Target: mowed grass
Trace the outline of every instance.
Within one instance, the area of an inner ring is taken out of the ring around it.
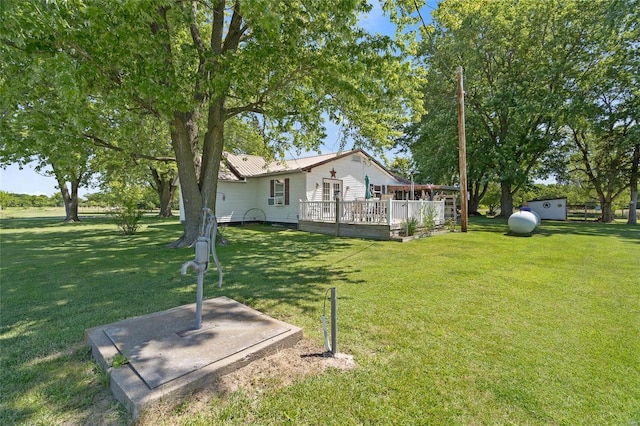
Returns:
[[[303,328],[306,337],[321,344],[323,299],[327,288],[337,286],[339,323],[338,350],[353,355],[359,367],[347,372],[332,370],[321,375],[303,377],[287,387],[270,389],[254,399],[241,390],[229,396],[214,397],[191,412],[187,403],[157,419],[144,418],[147,424],[462,424],[590,424],[640,425],[640,228],[619,224],[544,222],[531,237],[507,236],[506,220],[473,219],[468,233],[447,233],[404,243],[338,238],[264,226],[223,228],[229,244],[217,249],[226,276],[222,290],[212,285],[218,280],[214,271],[206,275],[205,297],[227,296]],[[195,302],[195,275],[180,276],[180,264],[194,257],[192,249],[170,250],[165,245],[182,233],[178,221],[146,218],[138,235],[122,237],[106,217],[66,225],[52,219],[1,221],[0,424],[84,424],[129,422],[128,414],[110,397],[105,374],[97,368],[83,339],[84,329]]]

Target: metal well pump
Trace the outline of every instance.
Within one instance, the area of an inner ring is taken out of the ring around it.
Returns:
[[[207,208],[202,208],[203,215],[200,235],[195,244],[195,259],[184,263],[181,269],[182,275],[186,275],[189,266],[198,273],[197,280],[197,290],[196,313],[195,329],[200,329],[202,321],[202,309],[203,291],[204,273],[208,271],[209,267],[209,258],[210,252],[213,257],[219,276],[219,287],[221,287],[223,276],[220,264],[216,254],[215,243],[218,225],[215,215],[211,209]]]

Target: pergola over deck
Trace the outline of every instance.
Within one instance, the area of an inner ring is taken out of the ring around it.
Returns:
[[[459,188],[454,186],[427,184],[419,184],[406,182],[408,183],[400,185],[387,185],[387,192],[394,194],[396,200],[402,200],[406,199],[413,200],[417,200],[421,199],[433,201],[438,195],[444,196],[459,192]]]

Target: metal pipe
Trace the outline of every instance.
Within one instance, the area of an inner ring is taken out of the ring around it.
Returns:
[[[195,270],[197,270],[198,265],[194,262],[196,261],[190,261],[183,263],[181,270],[181,274],[184,275],[188,274],[187,273],[188,268],[191,267]]]
[[[188,268],[192,267],[191,268],[198,272],[197,279],[197,290],[196,313],[195,328],[196,330],[201,328],[202,309],[203,291],[204,272],[208,269],[206,264],[202,264],[194,261],[189,261],[184,263],[183,264],[181,270],[182,275],[186,275]]]
[[[217,231],[217,221],[212,210],[203,207],[203,217],[201,229],[201,234],[198,238],[195,244],[196,255],[194,260],[186,262],[182,265],[181,271],[182,275],[186,275],[188,269],[192,268],[198,273],[197,280],[197,292],[196,309],[195,330],[200,329],[202,322],[202,309],[203,295],[204,273],[209,269],[209,251],[212,254],[219,274],[219,288],[222,284],[222,271],[215,249],[215,242]]]
[[[334,356],[337,351],[337,294],[336,289],[334,286],[331,290],[331,352]]]
[[[196,310],[195,329],[197,330],[201,328],[202,318],[202,309],[203,295],[203,291],[204,271],[199,271],[197,278],[197,295]]]
[[[213,226],[210,237],[211,241],[210,245],[211,251],[212,256],[215,264],[218,271],[219,279],[219,288],[222,288],[223,275],[220,263],[218,259],[215,247],[215,244],[217,236],[217,232],[218,224],[215,216],[212,211],[211,213],[213,220]]]

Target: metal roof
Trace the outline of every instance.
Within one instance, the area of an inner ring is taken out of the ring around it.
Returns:
[[[231,181],[234,180],[240,180],[240,177],[233,173],[228,166],[223,160],[220,164],[220,166],[218,174],[218,179],[221,180]]]
[[[235,172],[240,177],[252,177],[271,174],[306,171],[316,166],[358,151],[359,150],[340,153],[332,153],[295,159],[267,161],[265,158],[253,155],[225,153],[224,156],[231,172]]]

